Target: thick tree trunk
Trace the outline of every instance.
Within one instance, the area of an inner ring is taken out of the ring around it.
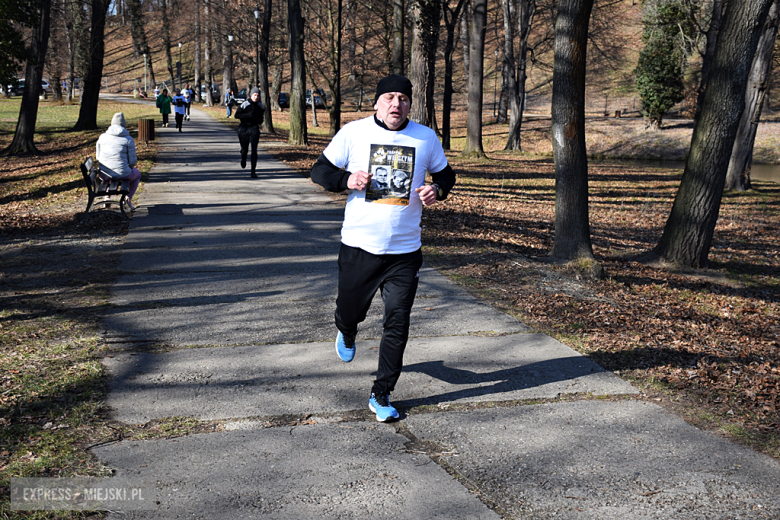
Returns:
[[[751,187],[750,176],[755,138],[766,93],[768,86],[769,74],[772,64],[773,52],[780,19],[780,0],[775,0],[771,7],[756,51],[748,80],[745,98],[746,104],[741,116],[726,176],[725,190],[747,191]]]
[[[515,73],[511,75],[511,82],[509,86],[510,111],[509,130],[507,142],[505,149],[521,151],[521,135],[522,119],[526,93],[528,41],[532,24],[536,9],[536,0],[520,0],[517,9],[517,22],[519,37],[519,43],[516,57],[512,57],[511,65]]]
[[[67,85],[65,95],[65,101],[69,103],[73,100],[74,96],[75,69],[76,53],[76,48],[75,33],[72,21],[73,13],[72,7],[70,7],[67,1],[63,0],[63,6],[64,14],[62,18],[62,23],[65,31],[68,55],[67,70]]]
[[[290,114],[290,129],[288,143],[295,145],[308,145],[306,117],[305,94],[306,85],[305,80],[304,33],[304,22],[302,17],[300,0],[288,0],[288,20],[289,50],[291,70]]]
[[[146,50],[147,46],[142,14],[140,0],[127,0],[127,8],[130,19],[130,30],[132,38],[133,49],[135,58],[141,57],[141,56]]]
[[[424,49],[426,54],[427,65],[426,94],[425,104],[426,106],[426,118],[430,127],[438,134],[437,124],[435,114],[436,62],[439,38],[439,30],[441,23],[441,0],[430,0],[427,2],[426,17],[426,37]]]
[[[277,64],[274,69],[273,77],[271,87],[271,98],[273,109],[278,111],[282,110],[278,100],[281,89],[282,82],[283,68],[281,64]]]
[[[464,6],[463,15],[461,19],[461,30],[460,37],[463,56],[464,68],[464,75],[467,79],[470,75],[470,58],[469,54],[470,50],[470,37],[471,25],[473,13],[471,4],[471,0],[466,0],[466,4]]]
[[[109,4],[109,0],[91,0],[91,20],[90,45],[91,57],[88,70],[82,82],[82,91],[79,117],[74,127],[75,131],[92,130],[97,129],[97,113],[103,68],[104,54],[105,50],[104,35],[105,22]]]
[[[222,75],[222,88],[219,103],[221,106],[225,106],[225,95],[229,90],[233,88],[232,65],[232,42],[227,41],[227,36],[224,32],[224,27],[220,25],[218,28],[217,33],[220,37],[224,39],[222,47],[222,62],[223,66]]]
[[[146,67],[149,79],[148,85],[149,90],[153,90],[156,83],[153,67],[152,55],[148,45],[145,29],[142,7],[139,0],[127,0],[127,8],[130,18],[131,34],[133,42],[134,53],[136,58],[141,58],[144,53],[147,55],[146,62]]]
[[[332,3],[329,3],[328,21],[329,21],[330,64],[332,76],[326,78],[331,95],[332,102],[328,108],[330,122],[329,135],[333,136],[337,133],[341,126],[341,50],[342,0],[336,0],[336,12],[334,13],[332,7]]]
[[[345,31],[347,35],[347,44],[349,71],[348,80],[351,84],[358,80],[358,76],[357,43],[357,36],[354,17],[355,5],[355,0],[347,0],[346,8],[347,14],[345,24]]]
[[[194,72],[194,83],[195,89],[194,98],[199,101],[202,101],[201,96],[201,23],[201,4],[200,0],[194,0],[195,17],[194,38],[194,60],[193,64]]]
[[[444,150],[450,150],[451,146],[451,118],[453,90],[453,58],[455,46],[455,30],[462,12],[466,0],[458,0],[456,7],[451,10],[449,6],[449,1],[445,1],[443,5],[443,14],[446,31],[446,37],[444,53],[444,63],[445,67],[443,97],[441,139]]]
[[[171,51],[170,24],[168,10],[168,0],[159,0],[161,9],[162,26],[163,46],[165,50],[166,64],[169,73],[170,83],[169,89],[174,90],[176,87],[176,83],[174,73],[174,69]]]
[[[16,129],[13,140],[5,152],[10,155],[33,154],[37,152],[34,142],[34,136],[43,72],[48,45],[50,29],[51,0],[41,0],[38,6],[36,24],[32,29],[28,52],[29,58],[26,66],[25,77],[25,86],[21,103]]]
[[[502,0],[501,4],[504,29],[503,54],[503,58],[501,64],[501,88],[496,123],[502,124],[507,122],[510,99],[513,91],[514,75],[514,59],[513,55],[514,51],[515,24],[516,0]]]
[[[210,0],[205,0],[204,5],[204,18],[205,22],[204,29],[204,54],[205,68],[204,72],[206,87],[206,97],[205,102],[207,106],[212,107],[215,101],[212,95],[213,74],[212,53],[213,28],[211,20],[211,10]]]
[[[483,76],[484,66],[484,52],[487,16],[487,0],[471,0],[472,12],[472,21],[471,25],[469,58],[468,95],[467,132],[466,142],[462,155],[468,155],[485,156],[482,141]]]
[[[427,70],[428,62],[426,58],[424,47],[425,47],[423,22],[424,8],[419,0],[416,0],[413,7],[413,16],[412,45],[410,69],[410,74],[409,78],[412,82],[413,88],[412,106],[408,117],[413,121],[422,125],[428,126],[427,112],[426,107],[426,86],[428,75]]]
[[[724,7],[728,0],[713,0],[710,24],[706,34],[706,43],[705,52],[702,59],[701,76],[699,86],[697,90],[697,100],[694,121],[698,121],[701,112],[710,71],[711,64],[714,53],[718,35],[721,26]]]
[[[651,255],[668,264],[694,268],[706,267],[725,183],[726,173],[740,119],[745,103],[745,90],[754,55],[772,0],[745,0],[741,2],[728,2],[714,57],[701,115],[694,129],[690,150],[680,186],[661,238]]]
[[[517,9],[521,7],[515,4],[515,0],[502,0],[502,11],[504,27],[504,48],[502,64],[502,95],[504,87],[508,94],[508,101],[511,106],[510,112],[512,120],[518,127],[515,133],[510,125],[508,140],[505,149],[513,150],[515,149],[519,150],[519,125],[516,117],[519,113],[516,109],[516,100],[518,87],[515,75],[516,67],[514,44],[516,29],[516,23]],[[502,121],[502,113],[499,109],[497,123],[501,123],[506,122],[506,107],[504,107],[504,118]],[[517,139],[516,148],[510,146],[510,144],[515,146],[514,139]],[[520,122],[522,119],[522,114],[520,114]]]
[[[270,42],[271,21],[272,7],[272,0],[265,0],[263,12],[263,22],[261,34],[261,40],[259,62],[259,80],[261,96],[261,100],[264,106],[264,120],[262,128],[266,132],[271,133],[275,133],[272,115],[271,99],[269,91],[268,70],[268,61]]]
[[[550,256],[556,260],[594,259],[590,235],[588,205],[588,167],[585,140],[585,87],[588,26],[594,0],[560,0],[555,30],[552,108],[552,132],[556,179],[555,234],[554,243]]]
[[[400,75],[404,75],[404,49],[405,11],[404,0],[393,0],[393,43],[392,66],[392,73]]]
[[[46,46],[57,46],[59,54],[59,48],[66,39],[67,27],[60,23],[51,23],[51,20],[61,20],[65,18],[66,7],[63,2],[56,0],[51,0],[50,17],[50,43]],[[62,82],[62,61],[58,55],[54,59],[49,59],[49,69],[50,81],[52,89],[52,100],[57,103],[62,102],[63,97]]]

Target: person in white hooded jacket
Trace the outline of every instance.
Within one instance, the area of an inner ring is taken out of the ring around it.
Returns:
[[[107,131],[99,137],[96,146],[96,157],[99,164],[99,174],[105,178],[125,178],[130,180],[128,195],[125,200],[128,207],[132,212],[136,209],[131,200],[139,185],[141,174],[139,170],[135,168],[137,161],[135,142],[126,128],[125,115],[121,112],[115,114]]]

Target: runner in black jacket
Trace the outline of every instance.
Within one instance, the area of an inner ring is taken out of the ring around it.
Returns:
[[[264,106],[259,102],[260,92],[257,87],[253,87],[247,100],[238,109],[235,114],[235,118],[240,119],[240,124],[238,130],[238,134],[241,147],[241,167],[245,169],[248,151],[250,144],[252,148],[251,157],[251,177],[256,179],[257,149],[260,131],[259,128],[262,124],[264,119]]]

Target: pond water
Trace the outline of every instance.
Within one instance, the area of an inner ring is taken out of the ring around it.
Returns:
[[[609,161],[594,161],[594,163],[628,164],[637,166],[654,168],[675,169],[683,170],[685,166],[685,162],[679,161],[647,160],[613,160]],[[780,183],[780,164],[753,164],[751,170],[751,180],[768,181]]]

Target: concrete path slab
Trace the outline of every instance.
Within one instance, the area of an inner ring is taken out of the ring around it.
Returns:
[[[152,419],[181,415],[207,420],[267,416],[346,412],[366,408],[372,377],[377,365],[378,340],[358,340],[358,352],[353,362],[345,364],[336,357],[333,342],[224,348],[191,349],[161,354],[130,352],[117,352],[105,360],[111,374],[110,391],[107,404],[115,410],[114,418],[129,423],[143,423]],[[546,335],[529,333],[492,337],[458,336],[412,338],[405,357],[405,370],[393,398],[399,409],[418,405],[551,398],[571,393],[630,394],[636,390],[624,381]]]
[[[711,434],[699,430],[655,405],[633,401],[606,402],[581,401],[569,403],[414,415],[403,422],[419,440],[439,444],[448,464],[485,493],[512,518],[599,519],[689,519],[693,520],[780,519],[780,467],[775,460]]]
[[[157,512],[126,512],[111,518],[483,518],[507,518],[692,519],[778,518],[780,466],[773,460],[696,429],[655,406],[634,400],[555,402],[543,405],[522,405],[529,399],[554,399],[559,396],[632,395],[637,389],[569,348],[482,303],[429,267],[423,268],[403,374],[392,400],[402,412],[401,422],[388,426],[354,419],[365,411],[381,333],[382,303],[377,297],[358,337],[358,357],[349,365],[337,360],[333,347],[338,237],[343,208],[338,201],[266,155],[256,180],[239,167],[236,134],[196,109],[184,133],[159,128],[162,150],[138,201],[142,207],[135,213],[104,325],[112,351],[104,361],[111,376],[107,401],[114,419],[134,424],[177,415],[221,421],[226,431],[168,440],[126,441],[93,449],[120,476],[154,484],[161,504]],[[297,426],[266,428],[268,418],[288,415],[310,418]],[[139,348],[159,343],[170,350],[159,354]],[[419,405],[437,405],[433,414]]]
[[[95,449],[95,453],[107,464],[122,469],[116,474],[137,482],[145,482],[157,490],[158,511],[125,512],[108,516],[119,519],[270,519],[369,519],[373,518],[463,520],[491,520],[500,518],[426,455],[408,451],[405,447],[407,440],[390,426],[364,423],[349,423],[202,434],[164,441],[126,442]]]

